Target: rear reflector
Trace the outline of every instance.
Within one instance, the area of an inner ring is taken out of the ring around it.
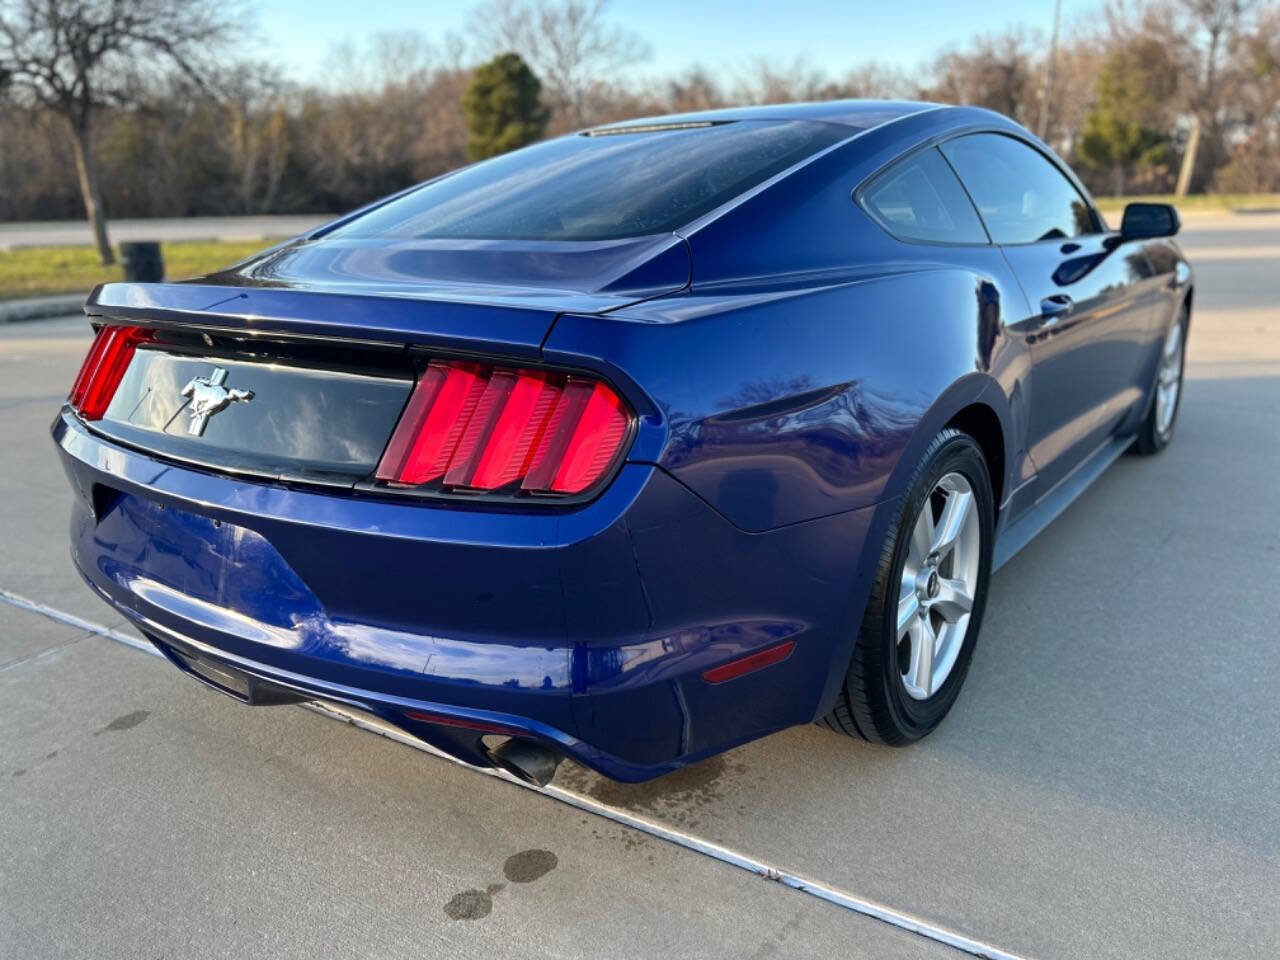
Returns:
[[[103,326],[98,332],[73,386],[68,401],[84,420],[99,420],[104,415],[126,371],[138,345],[154,340],[154,331],[134,326]]]
[[[512,736],[519,735],[519,731],[496,723],[464,717],[422,711],[406,710],[403,715],[417,721],[439,725],[477,731],[485,733]]]
[[[462,491],[504,491],[514,494],[569,496],[583,494],[599,483],[621,456],[632,417],[618,395],[604,383],[575,374],[491,366],[475,362],[432,361],[423,372],[378,466],[377,480],[400,486],[431,486]]]
[[[769,648],[729,662],[703,672],[702,676],[705,681],[712,684],[719,684],[783,661],[789,657],[797,641],[791,640]]]

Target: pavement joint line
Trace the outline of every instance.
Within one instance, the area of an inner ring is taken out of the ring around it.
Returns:
[[[158,656],[164,656],[149,643],[124,633],[35,601],[0,587],[0,599],[14,606],[78,628],[92,634],[102,636],[138,650]]]
[[[542,788],[527,784],[501,770],[472,766],[363,713],[327,703],[307,702],[300,706],[329,719],[338,720],[481,774],[557,801],[751,873],[858,914],[863,915],[983,960],[1031,960],[1026,955],[1010,952],[913,915],[791,871],[770,864],[746,854],[552,784]],[[111,640],[162,659],[164,655],[151,644],[130,635],[0,588],[0,601]]]
[[[33,662],[43,659],[69,647],[73,646],[92,634],[88,632],[83,632],[66,641],[44,649],[0,664],[0,673],[7,672]]]

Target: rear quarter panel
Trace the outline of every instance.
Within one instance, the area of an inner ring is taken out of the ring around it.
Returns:
[[[666,426],[666,444],[655,460],[742,529],[760,531],[871,504],[900,494],[893,475],[922,432],[930,438],[959,410],[973,402],[986,402],[1000,419],[1007,444],[1004,463],[1017,469],[1017,441],[1026,419],[1018,383],[1028,374],[1025,350],[1019,341],[1005,336],[1000,318],[1006,291],[990,274],[948,267],[931,267],[823,287],[684,297],[665,304],[668,323],[622,323],[606,318],[562,317],[545,347],[548,354],[583,351],[607,357],[655,399]]]

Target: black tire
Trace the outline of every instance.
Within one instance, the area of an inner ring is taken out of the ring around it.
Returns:
[[[1174,323],[1180,326],[1181,334],[1178,352],[1179,358],[1179,387],[1174,403],[1173,415],[1166,429],[1161,430],[1158,422],[1159,418],[1156,399],[1156,384],[1153,384],[1147,413],[1130,449],[1135,454],[1147,456],[1158,453],[1164,449],[1172,439],[1176,425],[1183,392],[1182,378],[1185,367],[1185,356],[1189,319],[1189,310],[1184,302]],[[1156,376],[1158,382],[1161,366],[1158,362]]]
[[[820,723],[840,733],[887,745],[905,745],[920,739],[936,728],[954,704],[966,675],[980,629],[989,584],[995,511],[988,467],[978,443],[968,435],[948,427],[934,438],[915,470],[910,485],[887,534],[845,682],[833,710]],[[972,486],[980,524],[980,561],[972,609],[958,656],[946,679],[930,697],[921,701],[908,696],[899,664],[897,620],[898,597],[909,540],[918,515],[940,480],[951,472],[959,472]]]

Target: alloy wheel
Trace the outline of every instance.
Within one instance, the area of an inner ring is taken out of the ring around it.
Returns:
[[[955,666],[964,642],[978,586],[982,543],[979,513],[971,483],[957,471],[942,476],[922,505],[913,525],[901,575],[897,613],[897,661],[904,688],[911,699],[926,700],[939,690]]]
[[[1157,434],[1163,438],[1170,430],[1176,410],[1183,372],[1184,352],[1182,348],[1184,324],[1180,320],[1173,324],[1167,336],[1161,355],[1157,378],[1155,404],[1155,426]]]

